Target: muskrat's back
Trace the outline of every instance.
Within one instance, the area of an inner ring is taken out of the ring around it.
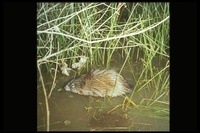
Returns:
[[[99,97],[111,96],[112,97],[120,96],[128,92],[130,92],[130,87],[129,85],[123,77],[113,70],[102,70],[96,69],[98,70],[92,70],[90,73],[86,74],[83,75],[78,78],[73,80],[66,85],[65,87],[66,91],[69,91],[80,94],[81,95],[89,95]]]

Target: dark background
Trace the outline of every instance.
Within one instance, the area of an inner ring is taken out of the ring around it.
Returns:
[[[36,30],[37,20],[36,3],[23,3],[15,2],[17,3],[4,2],[3,7],[3,79],[3,131],[37,131],[37,109],[36,105],[37,99],[37,61],[36,56],[37,48],[37,28]],[[170,131],[197,131],[197,58],[197,3],[193,2],[187,2],[183,3],[175,2],[171,2],[170,5],[170,75]]]

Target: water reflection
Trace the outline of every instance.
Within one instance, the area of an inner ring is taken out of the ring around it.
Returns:
[[[169,131],[169,104],[155,102],[154,105],[164,109],[159,112],[153,108],[147,108],[140,106],[138,109],[133,103],[125,110],[123,110],[124,97],[108,98],[98,98],[94,97],[84,96],[70,92],[66,92],[63,88],[63,86],[69,78],[66,81],[66,76],[58,75],[57,79],[57,83],[55,89],[53,90],[51,98],[49,99],[50,117],[50,131],[111,131],[115,130],[119,131]],[[40,83],[38,82],[38,103],[37,107],[38,112],[37,119],[38,131],[46,131],[46,111],[44,97]],[[132,100],[135,104],[144,103],[148,105],[154,92],[152,87],[152,90],[145,89],[134,93]],[[132,85],[134,86],[135,82],[131,73],[127,65],[121,75]],[[136,74],[141,72],[139,64],[134,63],[133,66]],[[52,80],[46,75],[46,88],[50,88]],[[162,100],[164,101],[169,101],[169,95]],[[131,93],[126,96],[130,97]],[[157,113],[157,115],[153,114]]]

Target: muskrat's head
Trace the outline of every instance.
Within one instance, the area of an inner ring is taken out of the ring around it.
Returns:
[[[82,92],[81,91],[85,84],[85,74],[83,75],[77,79],[75,79],[71,81],[65,86],[65,90],[68,91],[70,91],[76,93]]]

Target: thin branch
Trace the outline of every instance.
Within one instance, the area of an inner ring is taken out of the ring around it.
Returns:
[[[42,82],[42,86],[44,94],[46,106],[47,119],[46,124],[47,122],[47,131],[49,131],[49,119],[50,121],[49,117],[50,119],[50,114],[48,100],[46,90],[43,79],[42,74],[40,69],[39,64],[37,65],[40,76],[41,82]]]

